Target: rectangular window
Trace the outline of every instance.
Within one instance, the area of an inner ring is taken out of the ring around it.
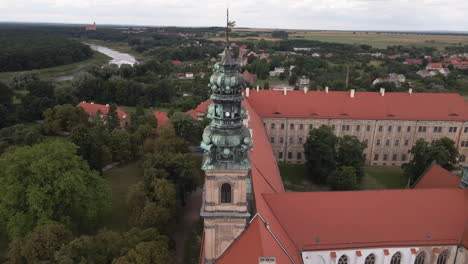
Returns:
[[[384,154],[383,157],[383,161],[386,161],[388,158],[388,154]]]
[[[302,159],[302,154],[303,153],[299,152],[297,154],[297,159],[300,160]]]
[[[313,125],[311,123],[309,126],[309,130],[312,130],[313,129]]]
[[[379,146],[381,142],[380,139],[377,139],[376,141],[376,145]]]
[[[376,161],[379,160],[379,154],[375,154],[374,157],[375,162]]]
[[[457,127],[450,127],[449,129],[449,133],[453,133],[457,132]]]
[[[301,144],[303,143],[303,138],[301,137],[298,138],[298,143]]]
[[[279,159],[282,159],[283,157],[283,152],[279,152]]]
[[[407,128],[407,132],[410,132],[411,130],[411,126],[408,126]]]
[[[288,159],[292,159],[292,152],[288,152]]]
[[[388,132],[391,132],[392,130],[392,126],[388,126]]]
[[[468,127],[465,127],[464,129],[464,133],[468,133]]]
[[[391,140],[387,139],[385,144],[386,146],[390,146],[390,141]]]
[[[290,130],[294,130],[294,124],[290,124]]]
[[[332,125],[331,128],[334,132],[335,129],[335,125]]]
[[[397,140],[399,139],[395,140],[394,144],[395,146],[399,146],[399,140]]]
[[[282,137],[280,137],[280,144],[283,144],[284,142],[284,138]]]
[[[285,127],[284,123],[281,123],[280,127],[282,128],[280,129],[284,129]]]
[[[397,127],[397,132],[401,132],[402,127],[400,126]]]
[[[461,141],[461,147],[465,147],[466,141]]]
[[[303,130],[304,129],[304,125],[302,124],[299,125],[299,130]]]
[[[402,154],[401,159],[402,161],[406,161],[407,157],[407,155],[406,154]]]
[[[294,143],[294,138],[292,137],[289,138],[289,143],[292,144]]]
[[[360,125],[357,125],[356,127],[356,131],[359,132],[360,130]]]
[[[404,145],[407,146],[409,145],[409,140],[405,140],[405,141]]]
[[[381,132],[383,131],[383,126],[379,126],[378,131]]]
[[[418,128],[418,132],[422,133],[426,132],[426,126],[419,126]]]
[[[275,142],[275,138],[273,137],[270,138],[270,143],[274,143]]]
[[[369,131],[370,131],[371,127],[372,126],[368,125],[367,126],[366,130]]]
[[[432,132],[437,133],[441,133],[442,131],[442,127],[440,126],[436,126],[435,128],[434,126],[434,131]]]
[[[392,160],[395,161],[397,160],[397,154],[393,154]]]
[[[275,129],[275,123],[272,123],[271,125],[271,129]]]

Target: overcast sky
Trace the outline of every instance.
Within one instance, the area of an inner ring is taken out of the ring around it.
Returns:
[[[98,24],[122,24],[176,26],[223,26],[225,19],[225,8],[229,6],[232,20],[236,21],[239,27],[307,29],[366,30],[451,30],[468,31],[468,0],[293,0],[265,0],[259,1],[251,0],[110,0],[0,0],[0,21],[90,23],[94,21]]]

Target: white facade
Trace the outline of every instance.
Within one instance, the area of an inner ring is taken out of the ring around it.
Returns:
[[[392,257],[398,252],[401,254],[401,260],[398,264],[414,264],[418,255],[422,252],[424,252],[424,264],[464,264],[468,263],[467,250],[462,247],[458,248],[457,246],[435,246],[431,247],[414,247],[392,248],[373,248],[363,249],[341,250],[319,251],[312,251],[302,252],[303,264],[338,264],[341,257],[346,256],[347,261],[342,264],[366,264],[366,259],[369,255],[373,254],[375,258],[374,264],[391,264]],[[439,258],[443,253],[448,255],[447,256],[445,263],[440,259],[441,262],[438,262]]]

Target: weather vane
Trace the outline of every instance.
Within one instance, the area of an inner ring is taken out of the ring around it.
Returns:
[[[229,21],[229,9],[227,9],[227,13],[226,26],[226,46],[229,46],[229,34],[232,30],[233,27],[235,27],[235,21]]]

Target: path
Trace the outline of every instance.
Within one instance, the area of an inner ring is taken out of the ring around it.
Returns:
[[[186,206],[183,209],[183,216],[177,224],[178,228],[173,237],[176,245],[175,259],[175,263],[183,263],[185,248],[185,243],[189,236],[192,230],[193,225],[199,220],[200,216],[200,211],[202,199],[202,188],[200,187],[194,192],[189,196]]]

